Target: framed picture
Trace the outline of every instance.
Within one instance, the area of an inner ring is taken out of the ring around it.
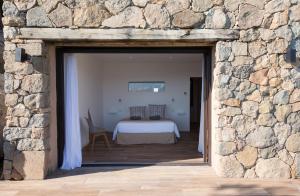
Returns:
[[[128,85],[128,91],[131,92],[150,92],[155,93],[164,92],[165,90],[165,82],[159,81],[154,81],[156,82],[150,81],[146,81],[148,82],[129,82]]]

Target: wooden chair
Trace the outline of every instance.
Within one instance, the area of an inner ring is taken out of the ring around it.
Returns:
[[[94,151],[95,141],[97,137],[101,137],[101,135],[104,139],[106,145],[110,150],[110,145],[106,132],[106,130],[101,128],[97,127],[94,126],[92,118],[89,109],[88,111],[88,118],[86,118],[87,124],[88,122],[89,132],[89,138],[91,143],[92,141],[92,151]]]

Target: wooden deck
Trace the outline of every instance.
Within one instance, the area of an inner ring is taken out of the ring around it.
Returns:
[[[59,171],[46,180],[36,181],[0,181],[0,195],[4,196],[94,196],[151,196],[214,196],[233,195],[237,196],[244,195],[253,195],[258,196],[273,195],[290,196],[288,195],[300,196],[300,184],[299,180],[261,180],[239,179],[226,179],[217,177],[210,166],[148,166],[146,167],[119,167],[81,168],[67,172]]]
[[[137,145],[124,145],[112,144],[112,148],[108,149],[104,144],[103,140],[97,140],[94,151],[93,152],[89,146],[84,149],[83,154],[83,163],[86,164],[140,164],[173,165],[199,165],[203,162],[202,155],[197,151],[198,145],[198,140],[195,136],[188,133],[181,133],[181,137],[179,141],[175,144],[159,144]],[[109,135],[109,136],[111,140],[111,135]]]

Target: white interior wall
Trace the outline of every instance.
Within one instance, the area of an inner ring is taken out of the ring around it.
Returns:
[[[81,131],[82,145],[84,146],[88,144],[89,140],[89,134],[88,127],[87,123],[85,119],[88,115],[89,108],[95,125],[102,124],[102,88],[101,81],[102,77],[98,77],[101,72],[102,67],[97,65],[91,58],[90,60],[90,55],[80,54],[76,54],[76,57],[78,65],[78,73],[79,103],[80,121]]]
[[[203,58],[201,54],[77,54],[78,63],[79,85],[79,107],[82,127],[83,139],[83,145],[88,142],[87,138],[88,134],[87,124],[83,119],[87,114],[88,107],[90,108],[95,124],[105,128],[110,131],[113,131],[114,127],[119,120],[129,117],[129,106],[155,104],[167,104],[167,117],[175,121],[181,131],[188,131],[189,127],[190,77],[201,77],[201,71],[203,62]],[[128,92],[128,81],[162,81],[166,82],[166,88],[165,92],[158,93],[144,92]]]

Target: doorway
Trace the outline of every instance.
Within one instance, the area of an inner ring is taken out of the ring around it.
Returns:
[[[64,47],[60,48],[57,48],[57,73],[58,105],[57,109],[58,111],[58,149],[59,155],[58,159],[59,161],[59,165],[61,165],[63,160],[63,152],[65,141],[65,135],[64,128],[65,130],[64,119],[64,110],[63,112],[64,104],[64,92],[65,92],[63,83],[64,79],[64,74],[63,66],[64,58],[64,54],[73,53],[80,53],[93,54],[97,53],[106,54],[116,53],[123,54],[144,53],[155,54],[166,53],[170,54],[171,53],[175,55],[181,53],[190,54],[203,54],[204,56],[205,76],[208,76],[204,79],[210,80],[210,61],[211,57],[210,48],[200,48],[196,47],[188,48],[143,48],[145,47],[131,48],[85,48]],[[205,124],[206,126],[204,136],[205,134],[205,145],[207,148],[204,153],[204,161],[208,163],[209,157],[209,152],[210,124],[209,126],[210,119],[206,119]],[[206,102],[205,107],[206,108],[205,112],[210,112],[210,92],[209,94],[210,88],[208,84],[205,89],[206,98]],[[117,99],[120,100],[122,101],[122,99]]]
[[[191,77],[190,80],[190,129],[191,135],[194,140],[197,140],[199,137],[200,121],[201,113],[201,109],[202,83],[202,77]]]

